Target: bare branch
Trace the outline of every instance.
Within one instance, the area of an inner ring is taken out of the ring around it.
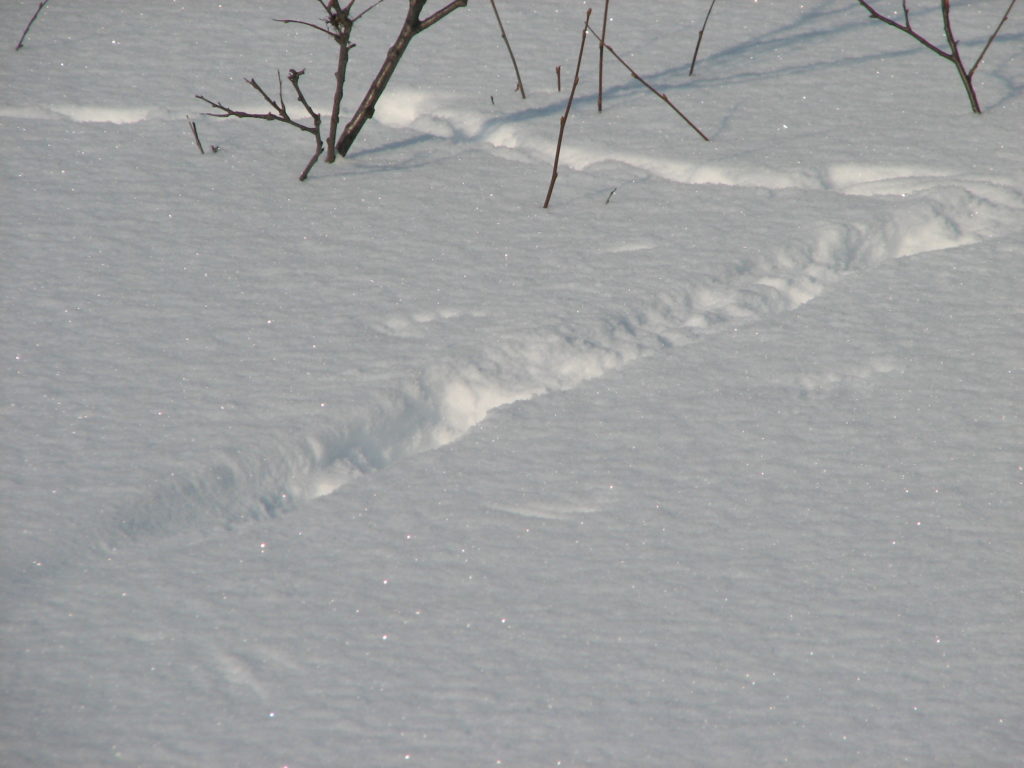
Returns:
[[[588,32],[591,9],[587,8],[586,14],[582,32],[581,40],[574,78],[564,113],[560,119],[560,126],[553,164],[552,173],[544,202],[542,207],[546,209],[549,205],[558,175],[559,158],[566,125],[580,78],[580,70]]]
[[[467,6],[468,0],[453,0],[448,5],[435,12],[425,19],[420,20],[417,25],[417,32],[425,30],[459,8]],[[424,4],[419,0],[410,0],[410,5],[417,4],[421,10]]]
[[[707,13],[698,34],[698,38],[694,49],[689,71],[689,76],[693,76],[700,46],[713,9],[715,4],[716,0],[711,0]]]
[[[521,94],[524,100],[526,97],[525,89],[514,53],[505,31],[495,0],[490,0],[492,8],[494,12],[501,35],[511,59],[517,80],[517,89]]]
[[[974,73],[986,54],[989,48],[1007,20],[1017,0],[1011,0],[1007,9],[999,23],[987,41],[984,47],[973,65],[968,72],[968,77],[973,78]]]
[[[288,113],[283,97],[283,87],[279,71],[280,103],[271,98],[254,79],[246,79],[247,83],[262,96],[265,101],[272,106],[274,111],[263,113],[252,113],[234,109],[200,95],[196,95],[196,98],[220,111],[220,113],[204,113],[212,117],[231,117],[257,119],[282,122],[314,136],[316,149],[299,176],[300,181],[305,181],[310,170],[324,152],[325,147],[321,133],[321,115],[313,110],[303,92],[299,83],[300,78],[305,74],[305,70],[293,70],[289,71],[288,80],[294,89],[297,99],[313,120],[312,127],[292,118]]]
[[[358,108],[344,128],[336,145],[336,154],[345,157],[366,122],[372,118],[377,103],[387,86],[408,46],[416,35],[439,21],[460,7],[465,7],[469,0],[453,0],[426,19],[421,19],[420,14],[428,0],[409,0],[409,7],[405,21],[394,42],[389,49],[384,61],[367,90]]]
[[[357,21],[372,10],[382,3],[385,0],[378,0],[372,4],[351,19],[353,22]],[[355,0],[351,0],[344,9],[346,13],[350,10]]]
[[[195,143],[201,154],[205,154],[205,151],[199,137],[196,123],[190,116],[186,115],[187,122],[190,128]]]
[[[605,48],[602,45],[599,49],[598,82],[598,92],[597,107],[599,112],[603,111],[604,57]],[[602,22],[601,35],[601,39],[605,39],[607,34],[607,30],[609,7],[609,0],[605,0],[604,4]]]
[[[945,51],[929,41],[912,29],[909,19],[909,12],[907,8],[905,0],[903,5],[905,21],[904,25],[881,14],[877,11],[865,0],[857,0],[869,13],[871,17],[881,21],[909,35],[930,50],[947,60],[952,60],[953,56],[951,53]]]
[[[955,67],[967,94],[973,112],[978,114],[982,112],[973,83],[973,77],[979,65],[1004,25],[1017,0],[1011,0],[1002,18],[989,38],[973,65],[967,70],[961,55],[959,45],[952,28],[950,0],[942,0],[941,6],[944,34],[950,51],[944,50],[922,36],[912,28],[907,0],[903,0],[904,23],[900,24],[880,14],[865,0],[857,0],[868,11],[871,17],[882,21],[907,34],[942,58],[951,62]]]
[[[25,39],[27,36],[31,27],[49,0],[41,0],[36,10],[24,29],[15,49],[17,51],[23,47]]]
[[[596,31],[588,25],[588,29],[596,35],[599,39],[600,44],[608,50],[616,60],[617,60],[629,71],[631,75],[649,90],[660,98],[696,132],[704,141],[711,141],[697,126],[678,109],[665,93],[659,91],[634,70],[613,48],[597,35]]]
[[[274,19],[274,21],[285,24],[297,24],[310,27],[330,36],[335,38],[335,33],[323,27],[306,21],[290,19]]]

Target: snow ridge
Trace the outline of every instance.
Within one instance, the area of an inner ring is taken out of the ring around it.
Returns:
[[[115,548],[141,538],[229,529],[246,522],[278,517],[306,501],[330,494],[354,480],[419,453],[443,447],[466,434],[497,408],[552,392],[568,390],[621,367],[641,357],[802,306],[847,274],[891,259],[972,243],[1000,234],[997,222],[1011,220],[1006,208],[1024,209],[1017,195],[1006,188],[954,185],[942,179],[928,190],[900,194],[883,220],[824,225],[812,239],[787,245],[714,279],[708,278],[671,294],[638,298],[628,309],[600,314],[588,323],[561,321],[529,335],[497,340],[464,358],[449,360],[421,373],[414,381],[398,382],[362,412],[302,436],[279,437],[256,450],[238,450],[221,457],[204,473],[178,478],[158,489],[147,502],[120,509],[108,527],[105,546]],[[883,194],[893,194],[893,180],[845,169],[845,179],[859,185],[885,184]]]

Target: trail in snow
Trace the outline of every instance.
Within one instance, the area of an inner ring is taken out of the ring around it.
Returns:
[[[190,531],[229,528],[247,521],[276,517],[304,501],[330,494],[353,480],[418,453],[442,447],[466,434],[498,407],[552,392],[568,390],[659,350],[687,343],[710,333],[798,308],[846,274],[892,259],[972,243],[999,235],[1024,203],[1013,186],[990,179],[956,177],[943,170],[844,164],[817,170],[788,173],[762,168],[687,163],[590,147],[562,152],[569,165],[581,170],[600,162],[615,161],[680,184],[711,183],[774,189],[820,190],[822,194],[891,195],[892,205],[882,219],[822,224],[814,240],[780,244],[757,261],[740,264],[725,276],[679,287],[671,293],[636,298],[628,309],[609,312],[587,325],[554,319],[557,325],[532,334],[486,342],[472,356],[448,360],[422,372],[415,381],[397,382],[360,413],[301,437],[278,438],[260,446],[241,448],[215,462],[206,473],[178,478],[156,491],[152,499],[121,509],[108,526],[106,545],[116,547],[128,540]],[[516,151],[548,161],[551,139],[535,137],[520,124],[490,124],[483,116],[448,111],[424,95],[398,94],[383,102],[377,118],[388,124]],[[401,324],[388,331],[407,334],[411,329]]]

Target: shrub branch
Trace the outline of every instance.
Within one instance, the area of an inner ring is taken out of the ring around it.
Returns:
[[[200,95],[195,97],[221,112],[204,113],[209,116],[220,118],[231,117],[257,119],[280,122],[289,125],[312,135],[315,139],[316,149],[299,176],[300,181],[306,180],[308,173],[324,151],[324,144],[321,133],[321,115],[313,110],[302,91],[299,81],[306,71],[291,69],[287,78],[294,90],[297,99],[312,119],[312,126],[294,119],[289,113],[283,94],[283,83],[279,70],[278,75],[279,92],[278,99],[272,98],[254,78],[248,78],[244,81],[258,92],[265,102],[271,107],[271,111],[264,113],[247,112],[234,109]]]
[[[37,8],[25,27],[17,44],[15,50],[16,51],[20,50],[22,47],[31,27],[38,17],[46,4],[47,4],[48,0],[41,0],[39,3]]]
[[[949,50],[944,49],[929,40],[913,29],[907,0],[902,0],[903,24],[880,13],[865,0],[858,0],[861,6],[865,8],[871,17],[897,29],[905,33],[936,54],[954,65],[967,94],[973,112],[978,114],[982,112],[973,83],[973,77],[980,63],[1005,23],[1017,0],[1011,0],[1002,18],[988,39],[981,52],[971,67],[966,67],[961,54],[958,42],[952,29],[950,0],[941,0],[944,33]]]
[[[544,202],[543,208],[548,208],[558,175],[559,158],[566,125],[573,102],[575,93],[580,80],[580,72],[588,31],[590,27],[589,22],[592,10],[588,8],[586,12],[574,77],[564,113],[560,119],[560,125],[553,164],[552,173]]]

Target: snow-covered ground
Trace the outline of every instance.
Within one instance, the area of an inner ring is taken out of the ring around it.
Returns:
[[[609,58],[603,112],[596,113],[596,46],[591,38],[551,208],[541,208],[587,2],[499,2],[527,87],[521,100],[489,3],[476,0],[418,38],[349,158],[296,179],[312,148],[307,135],[279,125],[202,117],[197,92],[245,109],[260,107],[243,76],[273,84],[276,69],[307,67],[306,90],[325,109],[333,79],[331,42],[309,28],[272,22],[284,16],[316,19],[317,4],[246,0],[47,4],[20,52],[12,50],[36,0],[4,0],[0,105],[2,377],[0,761],[4,766],[329,766],[1024,765],[1024,730],[1024,13],[1013,14],[975,76],[984,115],[973,115],[952,66],[847,0],[718,4],[693,78],[686,71],[706,2],[614,1],[608,41],[712,138],[708,144]],[[348,96],[353,103],[378,65],[405,3],[388,0],[357,24]],[[955,28],[972,62],[1007,5],[996,1],[954,3]],[[938,3],[911,2],[914,24],[941,41]],[[200,156],[187,129],[186,113],[219,152]]]

